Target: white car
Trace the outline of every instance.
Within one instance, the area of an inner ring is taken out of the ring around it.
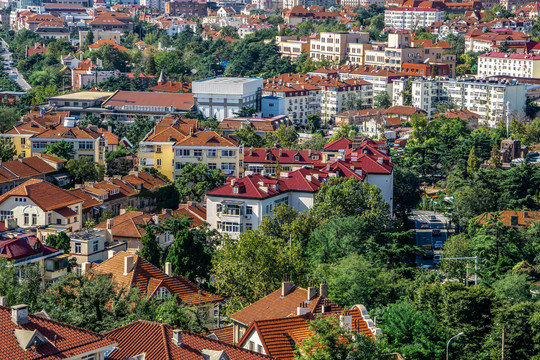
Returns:
[[[440,262],[442,258],[442,256],[438,254],[436,255],[434,255],[433,259],[433,263],[435,264],[440,263]]]

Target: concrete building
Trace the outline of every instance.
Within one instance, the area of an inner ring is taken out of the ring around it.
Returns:
[[[319,60],[324,59],[333,60],[339,62],[348,57],[349,51],[349,47],[353,44],[369,44],[369,33],[356,33],[334,32],[324,32],[320,34],[319,39],[313,39],[310,43],[310,53],[311,58]]]
[[[115,242],[112,237],[112,231],[109,229],[85,229],[87,230],[69,233],[68,235],[71,241],[70,257],[76,259],[77,267],[77,273],[81,273],[84,267],[84,264],[100,263],[108,259],[116,252],[127,250],[127,242]]]
[[[478,77],[485,77],[503,75],[514,77],[527,78],[540,78],[540,55],[516,54],[493,52],[490,53],[483,54],[478,57]]]
[[[308,37],[286,36],[277,36],[275,41],[277,46],[278,46],[281,57],[289,57],[293,62],[303,53],[310,54],[310,42]]]
[[[491,127],[495,127],[499,121],[503,121],[508,110],[512,112],[521,112],[525,109],[526,93],[526,86],[521,84],[502,82],[491,80],[461,79],[436,78],[426,79],[425,77],[412,80],[412,105],[425,111],[430,119],[438,104],[445,103],[454,103],[458,108],[468,110],[480,115],[479,124]],[[403,98],[401,93],[408,79],[394,80],[394,105],[403,105]],[[509,103],[509,109],[506,108]]]
[[[385,25],[387,28],[400,29],[412,31],[430,26],[436,22],[444,20],[444,12],[438,9],[432,8],[402,7],[398,7],[385,10]]]
[[[279,96],[262,96],[262,107],[261,112],[262,112],[261,116],[264,118],[271,118],[280,115],[285,114],[285,97]]]
[[[174,1],[169,1],[165,2],[165,13],[170,16],[185,16],[186,18],[197,17],[203,17],[207,15],[207,6],[206,2],[195,1],[187,0],[178,0]]]
[[[253,107],[256,113],[261,113],[261,103],[263,84],[263,80],[259,78],[215,77],[192,82],[192,89],[195,105],[200,112],[206,117],[215,116],[219,122],[226,117],[231,117],[243,107]]]

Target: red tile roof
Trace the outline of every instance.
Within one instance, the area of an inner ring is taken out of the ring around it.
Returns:
[[[143,106],[173,108],[180,110],[190,110],[194,105],[194,101],[193,94],[189,93],[152,92],[124,91],[118,91],[102,104],[103,107],[112,106],[122,109],[125,106]]]
[[[257,163],[275,164],[278,160],[280,164],[313,165],[322,162],[322,153],[319,151],[303,150],[289,150],[278,148],[244,148],[244,164],[251,164]]]
[[[57,360],[71,358],[79,358],[86,353],[91,353],[99,349],[111,349],[118,344],[115,341],[108,337],[79,328],[42,317],[28,314],[29,322],[24,325],[17,325],[11,319],[11,308],[0,306],[0,348],[0,356],[5,359],[14,359],[23,360],[38,359]],[[23,349],[18,342],[14,332],[20,330],[31,332],[36,331],[40,333],[47,341],[38,345]]]
[[[344,150],[348,148],[352,145],[353,141],[349,139],[345,138],[341,138],[341,139],[336,140],[327,144],[323,147],[323,151],[335,151]]]
[[[71,193],[43,180],[31,179],[4,194],[0,196],[0,204],[7,200],[11,196],[27,197],[44,211],[52,210],[75,204],[82,203],[83,200],[77,197]]]
[[[85,192],[81,189],[80,188],[78,189],[72,189],[68,190],[69,192],[78,197],[82,199],[83,201],[82,207],[83,211],[90,209],[96,206],[102,205],[102,201],[96,199],[89,194]]]
[[[223,301],[223,298],[219,296],[206,291],[200,288],[193,283],[182,276],[170,277],[140,256],[121,251],[117,253],[111,258],[93,268],[92,271],[103,274],[111,274],[114,282],[124,289],[136,288],[141,295],[145,295],[149,298],[153,297],[160,287],[165,287],[172,295],[176,295],[183,302],[189,305],[199,305],[207,303],[214,303]],[[134,265],[126,275],[124,272],[124,259],[128,256],[132,256],[134,261]]]
[[[157,83],[159,84],[148,89],[155,91],[168,92],[186,92],[190,90],[191,88],[191,83],[178,82],[174,81],[169,81],[162,83]]]
[[[38,255],[49,255],[58,252],[56,248],[49,247],[44,244],[33,234],[23,234],[14,238],[0,237],[0,257],[7,259],[8,261],[12,261]]]
[[[107,358],[109,360],[123,360],[144,353],[146,360],[205,360],[209,358],[206,350],[217,351],[223,351],[230,359],[239,360],[247,360],[270,359],[269,357],[222,342],[208,337],[183,330],[182,333],[182,347],[172,341],[173,329],[170,325],[140,320],[110,331],[104,335],[117,340],[119,345]]]
[[[534,222],[540,220],[540,211],[512,211],[506,210],[497,212],[495,216],[500,217],[498,221],[502,223],[506,226],[512,226],[512,218],[516,218],[518,226],[530,226]],[[493,213],[485,213],[475,218],[479,223],[484,224],[488,222],[488,220],[493,218]]]
[[[202,225],[206,220],[207,213],[205,208],[196,203],[191,203],[186,204],[179,204],[179,208],[172,213],[177,216],[187,217],[191,219],[193,227],[198,227]]]

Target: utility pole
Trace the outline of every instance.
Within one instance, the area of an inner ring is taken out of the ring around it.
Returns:
[[[465,284],[467,288],[469,285],[469,265],[467,262],[466,267],[466,275]]]

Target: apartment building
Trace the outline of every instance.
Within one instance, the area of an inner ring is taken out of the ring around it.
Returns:
[[[495,127],[499,121],[503,121],[507,111],[514,112],[521,112],[525,109],[526,93],[526,85],[490,80],[433,78],[429,79],[421,78],[412,80],[412,105],[426,111],[428,118],[431,118],[438,104],[450,102],[454,104],[459,108],[471,111],[480,115],[479,124],[491,127]],[[394,105],[403,105],[402,91],[407,80],[401,79],[394,82]]]
[[[244,163],[246,175],[257,174],[263,174],[275,177],[278,166],[284,171],[295,171],[305,167],[312,168],[322,163],[323,159],[323,155],[320,151],[304,150],[290,150],[279,148],[250,148],[244,150]]]
[[[291,61],[295,61],[302,53],[310,54],[310,42],[308,37],[286,36],[276,36],[276,45],[278,46],[281,57],[287,57],[291,58]]]
[[[333,120],[336,114],[340,113],[347,109],[347,101],[351,96],[361,100],[361,108],[365,109],[373,107],[373,85],[365,80],[357,79],[344,80],[332,79],[327,79],[327,80],[319,82],[318,85],[321,89],[321,119],[326,122]]]
[[[502,75],[523,78],[540,78],[540,55],[518,54],[493,52],[489,53],[483,54],[478,57],[478,77],[485,77]]]
[[[339,62],[348,57],[349,52],[349,47],[353,44],[369,44],[369,33],[356,33],[334,32],[321,32],[318,39],[312,39],[310,43],[310,57],[317,60],[326,59]]]
[[[465,41],[465,52],[472,51],[477,52],[490,51],[503,45],[510,46],[522,46],[530,41],[530,35],[520,32],[509,30],[504,30],[488,32],[484,32],[481,30],[473,29],[475,30],[470,30],[464,35]]]
[[[74,231],[81,228],[83,199],[77,197],[71,193],[41,179],[31,179],[0,196],[0,221],[12,218],[16,220],[18,226],[26,228],[35,228],[45,226],[53,225],[57,227],[59,231]]]
[[[291,172],[281,172],[278,179],[260,174],[254,174],[241,178],[232,179],[222,186],[211,191],[206,194],[207,221],[213,229],[236,238],[244,231],[258,228],[265,215],[271,216],[276,206],[282,204],[288,204],[298,211],[306,211],[313,207],[315,192],[319,189],[327,175],[315,169],[304,168]]]
[[[321,90],[318,86],[308,83],[299,84],[288,82],[274,78],[267,81],[264,86],[263,93],[264,97],[284,98],[284,113],[294,124],[303,125],[306,123],[308,115],[320,112]],[[278,77],[283,78],[285,74]]]
[[[432,8],[408,7],[396,7],[385,10],[385,25],[387,28],[398,29],[413,31],[417,29],[422,29],[432,25],[436,22],[444,20],[444,12],[438,9]]]
[[[176,0],[174,1],[169,1],[165,2],[164,9],[166,14],[170,16],[184,16],[188,18],[195,17],[203,17],[207,15],[207,6],[206,2],[193,1],[189,0]]]
[[[198,127],[196,120],[175,118],[168,118],[161,120],[139,145],[139,167],[154,167],[171,180],[175,180],[180,174],[183,167],[190,163],[204,163],[212,170],[220,170],[227,176],[240,176],[243,172],[243,147],[237,141],[213,131],[201,131]]]
[[[203,114],[206,117],[215,116],[219,122],[226,117],[231,117],[243,107],[253,107],[258,114],[261,110],[261,97],[263,86],[263,80],[259,78],[215,77],[192,82],[192,89],[195,105]]]

